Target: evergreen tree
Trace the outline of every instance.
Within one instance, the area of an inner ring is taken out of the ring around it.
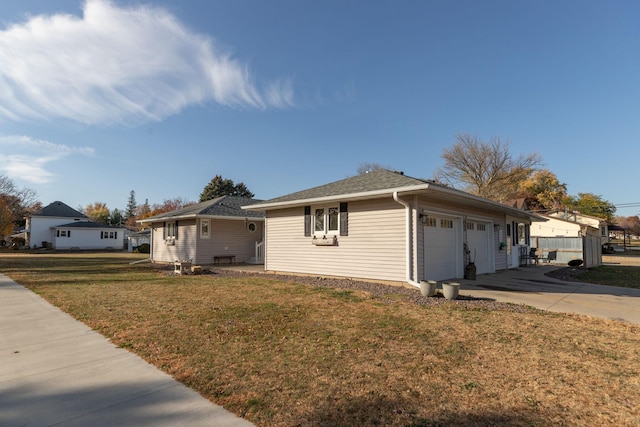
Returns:
[[[116,226],[120,226],[124,223],[124,218],[122,214],[119,209],[116,208],[111,211],[109,218],[109,224],[112,225]]]
[[[124,214],[124,219],[127,220],[135,216],[136,212],[136,208],[137,206],[135,196],[135,191],[131,189],[127,204],[125,213]]]
[[[248,189],[244,183],[234,184],[233,180],[229,179],[225,179],[217,174],[203,190],[200,196],[199,202],[202,202],[226,195],[251,198],[255,195]]]

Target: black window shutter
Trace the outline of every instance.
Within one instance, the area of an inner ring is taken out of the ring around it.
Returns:
[[[117,230],[115,233],[114,231],[114,238],[117,239],[117,232],[118,234]]]
[[[104,237],[104,233],[102,230],[100,233],[100,238],[103,239]]]
[[[56,237],[60,237],[60,230],[56,230]]]
[[[311,236],[311,207],[309,206],[304,206],[304,236],[308,237]]]
[[[178,221],[176,221],[175,224],[174,238],[177,240],[178,238]]]
[[[70,237],[70,234],[71,230],[68,230],[67,235],[67,237]]]
[[[167,237],[167,224],[165,221],[163,224],[163,239],[166,239]]]
[[[344,202],[340,203],[340,236],[348,236],[348,203]]]

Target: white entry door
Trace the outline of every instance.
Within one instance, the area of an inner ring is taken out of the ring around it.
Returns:
[[[460,231],[460,220],[456,218],[438,215],[429,215],[424,227],[424,252],[425,280],[443,280],[447,279],[458,278],[462,276],[462,257]]]
[[[492,249],[490,231],[490,223],[481,222],[468,220],[466,225],[467,239],[470,261],[475,262],[477,275],[478,274],[492,273]]]

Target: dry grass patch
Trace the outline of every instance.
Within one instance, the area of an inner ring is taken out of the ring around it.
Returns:
[[[171,276],[148,265],[129,265],[132,256],[113,255],[89,256],[3,255],[1,271],[35,291],[111,339],[116,344],[131,350],[217,403],[260,426],[341,426],[374,425],[397,426],[461,425],[640,425],[637,397],[640,393],[640,327],[623,323],[529,310],[487,309],[450,303],[422,307],[405,298],[381,299],[366,292],[312,286],[263,276],[257,278],[228,275]]]

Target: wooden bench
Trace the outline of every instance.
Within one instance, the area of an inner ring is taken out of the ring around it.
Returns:
[[[229,265],[230,264],[234,264],[235,262],[235,255],[221,255],[217,256],[214,256],[214,265],[220,265],[222,260],[227,260]]]

